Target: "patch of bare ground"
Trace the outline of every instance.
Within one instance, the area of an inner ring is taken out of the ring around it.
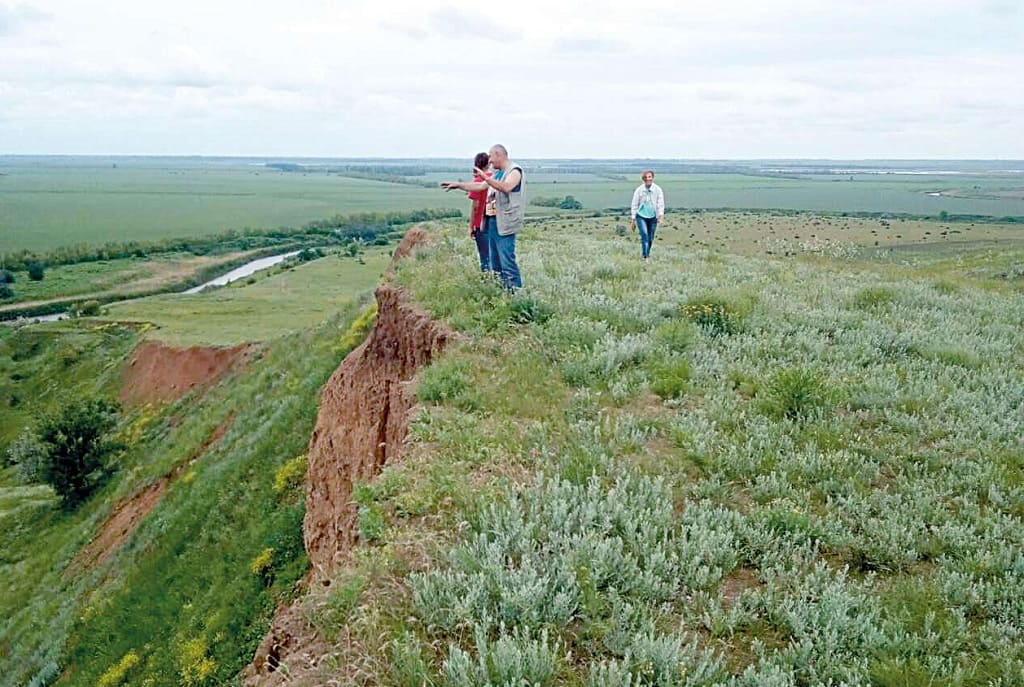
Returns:
[[[199,448],[186,460],[155,482],[145,487],[130,498],[123,500],[115,506],[111,514],[104,523],[96,537],[79,553],[69,571],[92,569],[106,560],[125,543],[138,526],[160,501],[167,489],[186,469],[194,464],[214,444],[221,440],[234,422],[233,415],[215,428]]]
[[[194,389],[211,386],[230,372],[244,368],[257,349],[253,344],[243,344],[228,348],[201,347],[179,348],[156,341],[144,341],[135,350],[125,365],[120,400],[127,405],[134,406],[149,403],[164,403],[176,400]]]

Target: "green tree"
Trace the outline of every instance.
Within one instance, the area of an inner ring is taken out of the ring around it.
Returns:
[[[107,462],[108,457],[122,446],[109,439],[109,432],[115,427],[120,408],[118,404],[104,399],[84,399],[75,401],[64,407],[60,413],[45,420],[39,428],[39,439],[44,448],[45,456],[41,472],[42,479],[53,487],[65,508],[72,509],[85,500],[103,481],[109,473]]]
[[[566,195],[558,204],[559,209],[573,210],[578,210],[583,208],[582,203],[570,195]]]
[[[45,274],[43,265],[38,262],[32,262],[27,265],[28,274],[30,279],[34,281],[42,281]]]

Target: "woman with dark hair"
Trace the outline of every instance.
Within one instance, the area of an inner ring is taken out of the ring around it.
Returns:
[[[484,217],[487,204],[488,187],[484,180],[485,178],[474,171],[474,178],[472,182],[445,182],[441,185],[447,191],[456,188],[467,191],[467,195],[471,201],[471,208],[469,224],[469,234],[474,239],[478,252],[481,271],[486,272],[492,271],[491,260],[487,230],[484,224]],[[474,170],[486,170],[489,164],[489,157],[487,152],[477,153],[474,159]],[[491,176],[490,172],[486,172],[486,176]]]

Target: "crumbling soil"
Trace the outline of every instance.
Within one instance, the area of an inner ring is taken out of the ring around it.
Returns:
[[[403,290],[385,281],[375,292],[379,312],[373,329],[365,341],[348,355],[323,388],[318,419],[309,445],[303,542],[312,565],[310,584],[328,583],[331,573],[357,538],[357,507],[351,500],[353,483],[372,479],[385,464],[399,459],[415,402],[412,380],[418,369],[428,364],[452,340],[454,333],[411,303]],[[279,609],[272,626],[243,675],[246,685],[268,686],[298,681],[298,673],[315,673],[318,658],[326,649],[322,638],[318,638],[297,603]],[[407,257],[426,241],[427,233],[418,227],[408,232],[395,253],[394,261]],[[280,664],[287,665],[287,670],[277,670]]]
[[[136,349],[125,365],[120,400],[127,405],[172,402],[194,389],[212,385],[229,372],[241,368],[247,363],[255,348],[251,343],[228,348],[201,347],[177,348],[158,341],[144,341]]]

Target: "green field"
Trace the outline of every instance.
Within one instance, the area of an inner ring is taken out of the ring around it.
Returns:
[[[106,308],[104,318],[121,322],[147,322],[157,327],[147,335],[177,345],[233,345],[245,342],[270,340],[294,332],[312,329],[330,317],[352,305],[357,297],[370,291],[379,282],[390,259],[390,249],[375,248],[356,258],[334,254],[294,267],[273,268],[269,274],[260,273],[225,287],[209,289],[197,294],[170,294],[112,304]]]
[[[206,235],[247,228],[297,227],[313,220],[357,212],[410,210],[428,208],[463,207],[465,198],[454,198],[439,190],[334,176],[280,172],[238,164],[156,167],[131,159],[109,162],[103,166],[10,164],[0,161],[0,254],[22,249],[42,251],[73,244],[155,240]]]
[[[23,249],[43,251],[66,245],[202,236],[233,229],[299,226],[309,221],[352,212],[451,208],[468,209],[464,195],[415,185],[351,178],[311,167],[307,172],[287,172],[268,168],[261,160],[181,158],[34,158],[0,157],[0,254]],[[1024,217],[1024,177],[999,170],[986,172],[965,164],[970,173],[958,175],[905,174],[897,166],[892,174],[810,174],[720,173],[657,174],[671,208],[769,208],[831,212],[877,212],[937,216],[941,213]],[[526,161],[530,196],[574,196],[589,210],[627,207],[637,182],[633,171],[608,176],[570,171],[586,161]],[[413,184],[468,177],[464,163],[390,159],[380,165],[423,165],[428,173],[407,178]],[[530,207],[532,215],[552,214],[550,209]],[[453,171],[431,172],[432,165]]]
[[[57,299],[66,299],[74,297],[105,299],[119,298],[137,294],[149,293],[187,283],[199,273],[215,270],[227,271],[231,268],[222,266],[236,264],[252,253],[235,252],[211,256],[200,256],[187,253],[166,253],[153,256],[93,261],[48,267],[42,281],[32,281],[22,272],[13,286],[16,298],[6,301],[0,308],[0,312],[36,305]]]
[[[964,188],[964,179],[941,176],[898,175],[812,176],[793,178],[722,174],[708,175],[658,174],[655,180],[665,191],[667,205],[676,208],[738,208],[804,210],[831,212],[905,213],[914,215],[937,216],[944,211],[951,214],[972,214],[994,216],[1024,216],[1024,198],[966,198],[946,196],[934,197],[926,194]],[[531,195],[556,196],[572,195],[588,209],[628,206],[639,178],[624,182],[601,179],[580,181],[556,179],[531,183]],[[1001,177],[970,177],[969,185],[996,192],[1024,188],[1024,179]]]

